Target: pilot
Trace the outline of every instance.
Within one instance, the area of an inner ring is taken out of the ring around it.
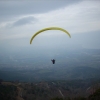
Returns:
[[[54,59],[52,60],[51,60],[54,65],[55,63],[55,59]]]

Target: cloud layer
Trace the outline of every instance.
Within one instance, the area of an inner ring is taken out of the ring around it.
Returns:
[[[85,0],[87,1],[83,1],[71,4],[60,8],[55,10],[47,11],[47,10],[45,9],[49,7],[45,7],[43,8],[45,12],[39,12],[38,14],[36,13],[40,8],[34,11],[36,11],[36,12],[29,14],[27,13],[25,16],[25,13],[21,14],[20,15],[19,13],[17,17],[12,15],[12,19],[8,17],[8,20],[2,21],[1,20],[0,29],[0,34],[2,38],[2,39],[6,37],[7,39],[7,36],[12,38],[13,37],[17,38],[21,37],[30,37],[35,32],[40,29],[44,28],[45,27],[56,26],[64,28],[68,30],[71,34],[80,33],[85,33],[95,31],[100,31],[100,1],[96,0],[89,1]],[[17,7],[18,5],[20,3],[17,3]],[[30,5],[31,7],[31,3],[30,1]],[[25,5],[26,7],[26,2]],[[28,6],[27,4],[27,6],[26,9]],[[17,13],[15,13],[16,14],[17,16]],[[27,12],[27,8],[26,11]]]

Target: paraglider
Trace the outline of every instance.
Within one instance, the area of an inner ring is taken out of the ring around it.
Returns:
[[[42,32],[50,30],[59,30],[65,32],[71,39],[71,34],[70,36],[69,32],[62,28],[56,27],[47,27],[49,28],[45,28],[38,31],[34,34],[30,40],[30,44],[32,44],[33,39],[39,34]],[[54,65],[55,63],[55,59],[54,59],[52,60],[51,60]]]
[[[36,32],[32,37],[30,41],[30,44],[32,44],[33,39],[39,34],[42,32],[49,30],[59,30],[65,32],[71,39],[71,34],[70,36],[69,32],[62,28],[56,27],[47,27],[49,28],[45,28]]]

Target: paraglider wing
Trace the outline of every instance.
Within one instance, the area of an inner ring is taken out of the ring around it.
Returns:
[[[40,30],[33,35],[30,41],[30,45],[31,44],[33,39],[40,33],[48,30],[59,30],[65,32],[67,34],[68,34],[69,37],[71,37],[70,33],[69,35],[69,32],[62,28],[56,27],[48,27],[50,28],[45,28],[41,30]]]

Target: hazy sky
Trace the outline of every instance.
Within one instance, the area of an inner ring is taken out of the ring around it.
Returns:
[[[17,41],[15,45],[19,45],[18,39],[23,39],[27,38],[26,42],[24,41],[28,46],[29,42],[29,41],[32,35],[37,31],[43,28],[48,27],[54,26],[61,27],[65,29],[71,34],[72,38],[70,39],[71,43],[71,44],[76,42],[76,44],[80,42],[81,44],[81,41],[83,45],[81,45],[85,47],[96,48],[100,48],[100,44],[99,46],[100,40],[100,0],[1,0],[0,3],[0,41],[1,41],[0,45],[4,45],[2,44],[9,41],[7,40],[10,40],[10,44],[14,45],[13,44],[11,41],[12,40]],[[57,40],[60,36],[61,34],[62,40],[64,36],[65,38],[65,34],[61,32],[62,33],[54,31],[50,32],[45,32],[39,36],[40,37],[48,37],[52,39],[52,37],[56,36],[55,40]],[[75,34],[78,35],[78,33],[80,37],[77,38],[77,35],[75,38]],[[37,39],[39,41],[38,36]],[[85,39],[86,36],[86,41]]]

